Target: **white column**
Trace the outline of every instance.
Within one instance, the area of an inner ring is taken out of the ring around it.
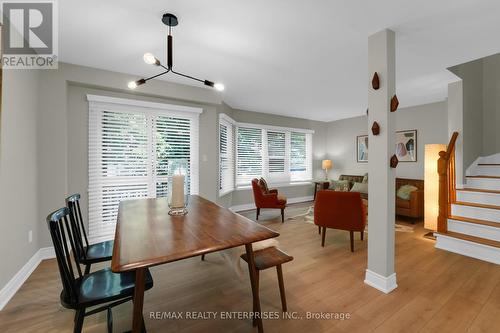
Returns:
[[[368,267],[366,271],[365,283],[388,294],[397,287],[394,268],[395,248],[395,169],[390,168],[390,158],[395,152],[395,114],[390,112],[390,101],[395,93],[395,32],[386,29],[369,37],[368,42],[368,67],[369,73],[368,101],[369,113],[368,117],[369,151],[368,167],[369,173],[369,206],[368,239]],[[380,80],[380,87],[377,91],[372,88],[371,80],[376,71]],[[374,120],[380,125],[380,134],[375,136],[370,132]]]

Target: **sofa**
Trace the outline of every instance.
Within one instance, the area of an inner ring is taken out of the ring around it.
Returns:
[[[411,192],[409,201],[402,199],[396,196],[396,215],[399,215],[414,218],[419,218],[424,216],[424,181],[418,179],[396,178],[395,189],[396,193],[402,185],[411,185],[417,187],[418,190]],[[347,180],[349,183],[349,190],[351,190],[355,182],[362,182],[363,179],[363,175],[344,175],[340,175],[339,180]],[[368,194],[361,193],[362,199],[368,199]]]

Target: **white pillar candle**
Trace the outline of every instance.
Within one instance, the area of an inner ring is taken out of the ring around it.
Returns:
[[[176,208],[183,208],[185,204],[184,187],[184,182],[185,176],[183,175],[172,175],[171,207]]]

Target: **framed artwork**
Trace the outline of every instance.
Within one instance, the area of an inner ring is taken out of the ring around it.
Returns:
[[[368,162],[368,135],[360,135],[362,136],[357,136],[356,140],[357,144],[357,162],[360,163],[364,163]]]
[[[417,162],[417,130],[404,130],[402,131],[396,131],[396,155],[400,163],[401,162]]]
[[[396,131],[396,136],[395,145],[396,155],[400,163],[401,162],[417,162],[417,130],[403,130],[401,131]],[[356,137],[356,141],[357,147],[356,151],[357,153],[357,163],[364,163],[368,162],[368,135],[361,135]]]

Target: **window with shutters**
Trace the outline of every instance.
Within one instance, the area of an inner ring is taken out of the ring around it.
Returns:
[[[219,195],[222,196],[234,190],[235,183],[234,180],[234,121],[230,118],[223,114],[219,114]]]
[[[89,108],[89,235],[92,243],[113,238],[119,202],[123,200],[146,197],[166,197],[167,187],[168,161],[178,159],[188,160],[189,171],[188,180],[188,189],[191,194],[198,194],[198,120],[200,109],[92,95],[88,95]]]
[[[250,185],[251,179],[255,178],[264,177],[268,182],[277,184],[284,183],[304,181],[308,181],[312,179],[312,135],[313,131],[309,130],[292,129],[270,126],[247,124],[236,124],[236,186],[244,187]]]

